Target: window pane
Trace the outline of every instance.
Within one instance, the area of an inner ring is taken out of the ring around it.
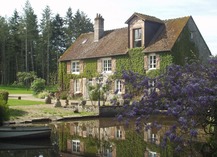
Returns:
[[[79,80],[75,80],[74,83],[74,92],[79,92],[80,91],[80,87]]]
[[[116,80],[115,83],[115,91],[120,92],[122,91],[121,80]]]
[[[72,72],[79,72],[79,62],[78,61],[74,61],[73,63],[72,61]]]
[[[141,44],[142,38],[142,33],[141,28],[139,29],[135,29],[133,33],[134,33],[134,47],[141,47],[142,43]]]
[[[112,67],[111,63],[111,59],[106,59],[104,60],[103,61],[103,71],[107,72],[105,71],[111,71],[111,65]]]
[[[156,55],[150,55],[149,58],[149,62],[148,60],[149,64],[149,68],[151,69],[155,69],[156,67]]]

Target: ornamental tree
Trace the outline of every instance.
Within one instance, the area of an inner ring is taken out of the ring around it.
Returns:
[[[138,131],[144,128],[148,129],[151,126],[147,123],[152,115],[160,114],[164,114],[174,119],[175,123],[166,132],[161,142],[162,146],[165,147],[169,141],[173,143],[177,151],[178,151],[185,147],[190,145],[197,137],[199,127],[203,127],[206,134],[210,134],[215,139],[217,139],[217,58],[212,57],[205,65],[195,61],[184,66],[176,65],[167,66],[166,72],[155,78],[149,78],[144,75],[140,75],[131,71],[124,71],[122,76],[125,81],[125,84],[127,91],[123,98],[124,98],[125,102],[130,102],[132,103],[124,103],[125,112],[119,115],[117,119],[121,120],[124,118],[129,119],[136,116],[136,127]],[[160,128],[160,124],[155,122],[150,125]],[[212,147],[217,145],[212,143]]]

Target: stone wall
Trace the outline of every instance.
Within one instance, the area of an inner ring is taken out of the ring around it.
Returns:
[[[99,116],[102,117],[114,117],[118,115],[118,114],[123,112],[124,110],[123,106],[101,106],[99,110]]]

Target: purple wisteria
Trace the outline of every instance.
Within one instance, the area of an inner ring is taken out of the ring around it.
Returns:
[[[161,143],[165,146],[168,141],[176,143],[176,150],[180,151],[186,143],[187,138],[187,143],[193,141],[193,139],[197,138],[198,132],[197,133],[198,127],[205,127],[211,124],[216,130],[217,108],[217,58],[212,58],[205,64],[194,62],[185,66],[173,65],[169,66],[166,70],[166,72],[155,78],[150,78],[145,75],[140,75],[131,71],[123,71],[123,77],[127,91],[123,98],[131,102],[132,103],[124,103],[124,107],[126,108],[126,112],[118,116],[119,120],[124,118],[138,117],[136,120],[136,125],[139,130],[143,126],[147,126],[146,123],[150,118],[152,116],[160,113],[172,118],[175,120],[175,124],[168,129],[164,136]]]

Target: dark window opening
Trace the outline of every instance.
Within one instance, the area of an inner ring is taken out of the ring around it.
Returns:
[[[137,29],[134,29],[133,31],[134,39],[133,37],[134,43],[133,47],[141,47],[142,45],[142,32],[141,28]]]

